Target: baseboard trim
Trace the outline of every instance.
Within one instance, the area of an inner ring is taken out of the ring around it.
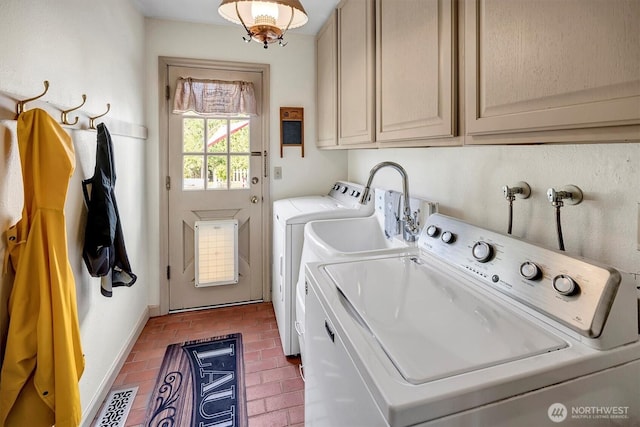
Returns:
[[[160,311],[160,306],[158,305],[148,306],[149,316],[150,317],[157,317],[162,315]]]
[[[98,390],[91,402],[87,405],[87,409],[83,415],[81,425],[83,427],[90,427],[92,423],[102,406],[102,405],[125,362],[148,320],[151,307],[147,307],[142,313],[127,340],[126,345],[122,348],[107,374],[103,380]]]

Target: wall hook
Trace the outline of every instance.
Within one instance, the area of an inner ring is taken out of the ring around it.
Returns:
[[[68,120],[68,113],[76,110],[80,108],[85,104],[86,100],[86,95],[84,94],[83,93],[82,98],[83,100],[81,104],[76,107],[67,110],[63,110],[61,114],[61,123],[65,125],[77,125],[79,119],[76,115],[75,121],[71,123]]]
[[[36,100],[44,96],[47,92],[49,88],[49,83],[46,79],[43,83],[45,88],[43,92],[41,94],[31,98],[23,100],[18,101],[16,107],[16,118],[25,111],[25,104],[32,101]]]
[[[107,103],[107,109],[104,113],[93,117],[89,117],[89,129],[93,129],[94,130],[96,129],[95,125],[95,121],[96,119],[104,116],[109,113],[110,109],[110,103]]]

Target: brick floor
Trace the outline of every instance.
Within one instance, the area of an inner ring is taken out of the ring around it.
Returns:
[[[246,394],[250,427],[304,426],[304,385],[298,370],[299,357],[284,357],[272,304],[267,302],[240,306],[172,314],[149,319],[114,383],[112,391],[135,386],[139,387],[136,397],[126,423],[127,427],[142,426],[155,382],[166,348],[170,344],[239,332],[243,334]]]

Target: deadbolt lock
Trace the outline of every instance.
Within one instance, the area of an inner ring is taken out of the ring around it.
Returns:
[[[258,177],[252,177],[251,181],[253,185],[254,184],[257,184],[259,181]]]

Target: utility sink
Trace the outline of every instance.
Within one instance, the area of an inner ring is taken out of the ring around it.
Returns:
[[[308,223],[305,228],[305,244],[310,243],[318,253],[320,259],[330,259],[345,256],[373,255],[381,251],[387,251],[391,249],[409,248],[410,244],[404,241],[401,235],[390,238],[386,238],[383,226],[377,215],[367,217],[314,221]]]

